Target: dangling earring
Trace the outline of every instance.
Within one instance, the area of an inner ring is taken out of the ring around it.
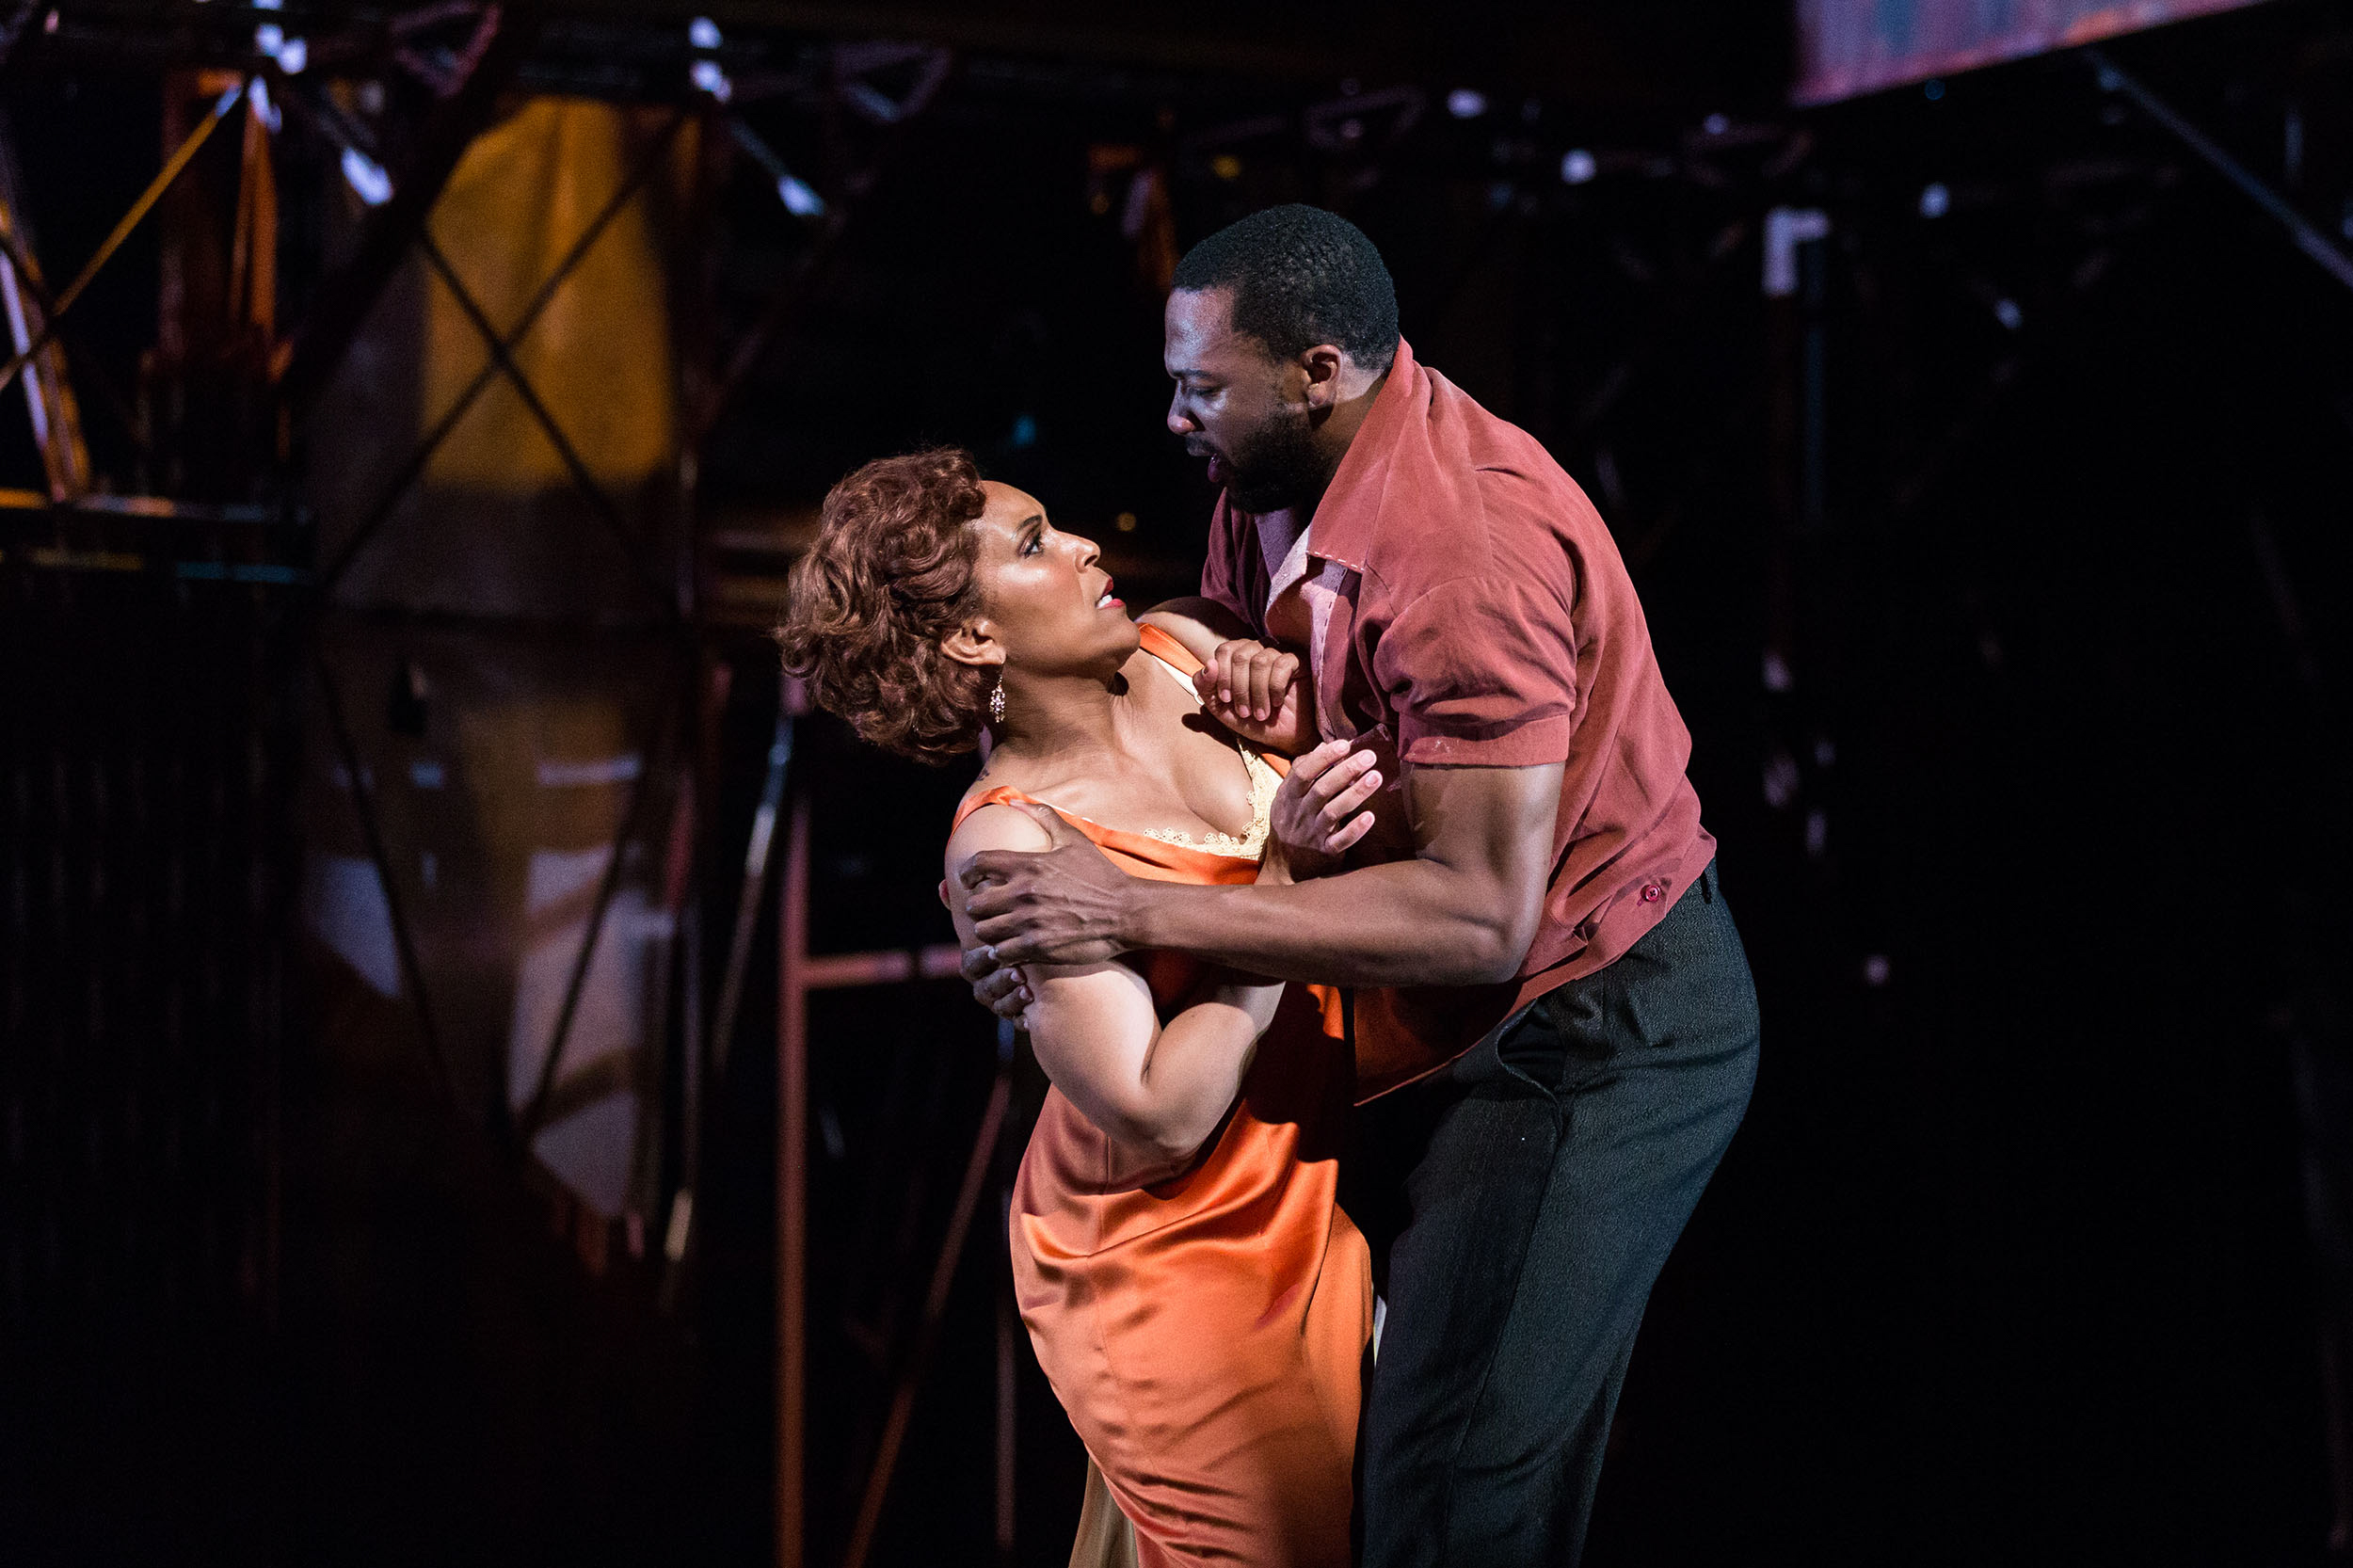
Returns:
[[[991,723],[1001,724],[1004,718],[1005,701],[1001,674],[989,694],[988,707]]]

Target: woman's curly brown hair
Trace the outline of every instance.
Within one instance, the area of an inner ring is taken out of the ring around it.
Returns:
[[[979,608],[976,536],[967,527],[985,507],[985,495],[972,456],[958,448],[940,448],[867,463],[837,484],[823,503],[817,542],[792,571],[788,612],[775,633],[787,669],[811,682],[819,704],[849,722],[863,740],[935,766],[975,746],[992,675],[946,657],[940,642]]]

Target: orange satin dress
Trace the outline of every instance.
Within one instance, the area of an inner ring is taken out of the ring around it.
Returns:
[[[1336,1200],[1337,1156],[1353,1097],[1353,1064],[1328,992],[1292,984],[1260,1044],[1232,1112],[1204,1158],[1185,1175],[1145,1187],[1115,1184],[1112,1144],[1058,1090],[1049,1090],[1015,1184],[1009,1236],[1018,1303],[1041,1365],[1134,1533],[1142,1565],[1201,1562],[1345,1568],[1350,1557],[1351,1475],[1373,1304],[1368,1245]],[[1063,813],[1129,874],[1170,881],[1222,885],[1255,881],[1257,861],[1106,826]],[[1200,972],[1194,959],[1165,952],[1144,955],[1144,972],[1164,1019]],[[1145,628],[1145,648],[1187,677],[1199,664],[1154,628]],[[984,805],[1031,799],[1002,788],[966,801],[956,821]]]

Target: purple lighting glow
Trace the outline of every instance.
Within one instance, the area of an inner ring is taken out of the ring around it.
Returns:
[[[2237,8],[2253,0],[1797,0],[1801,67],[1793,96],[1799,104],[1829,102],[2057,49],[2079,46],[2110,37]]]

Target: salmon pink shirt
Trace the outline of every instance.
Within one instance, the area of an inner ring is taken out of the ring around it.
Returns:
[[[1565,766],[1541,925],[1516,980],[1474,1002],[1462,992],[1359,997],[1357,1012],[1395,1010],[1404,1032],[1424,1034],[1420,1063],[1369,1061],[1360,1040],[1359,1069],[1370,1091],[1425,1069],[1478,1038],[1461,1036],[1474,1013],[1480,1030],[1555,986],[1604,968],[1656,925],[1707,865],[1715,850],[1686,772],[1691,742],[1657,664],[1642,609],[1610,533],[1584,493],[1533,437],[1486,410],[1444,376],[1418,362],[1401,339],[1393,366],[1290,560],[1268,565],[1257,518],[1219,498],[1201,589],[1268,638],[1305,647],[1313,673],[1318,728],[1325,738],[1361,738],[1414,765]],[[1433,1007],[1452,1028],[1433,1030]]]

